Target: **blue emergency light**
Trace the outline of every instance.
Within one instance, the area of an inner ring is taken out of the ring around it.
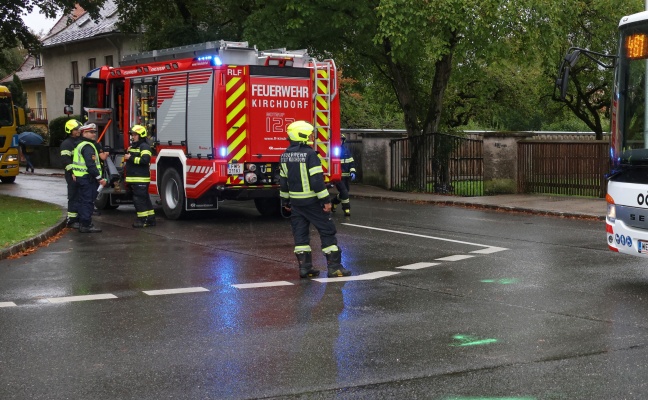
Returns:
[[[211,65],[214,66],[218,66],[222,65],[222,62],[218,56],[214,55],[208,55],[204,56],[198,57],[195,59],[198,61],[207,61],[207,60],[211,61]]]

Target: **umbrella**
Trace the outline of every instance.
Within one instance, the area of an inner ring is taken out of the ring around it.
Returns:
[[[19,134],[18,135],[18,139],[21,144],[29,146],[37,146],[42,144],[44,140],[41,136],[33,132],[27,131]]]

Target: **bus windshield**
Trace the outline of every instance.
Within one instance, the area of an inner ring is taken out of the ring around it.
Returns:
[[[617,142],[620,146],[621,153],[619,162],[623,165],[648,165],[648,115],[646,111],[646,91],[648,83],[646,79],[648,68],[648,22],[630,25],[621,31],[619,47],[619,55],[616,74],[617,82],[615,94],[618,110],[617,119]]]

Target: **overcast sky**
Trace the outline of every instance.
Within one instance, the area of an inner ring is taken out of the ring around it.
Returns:
[[[34,11],[28,15],[23,15],[23,20],[27,26],[33,30],[37,34],[41,32],[46,33],[53,27],[57,20],[58,19],[50,19],[46,18],[43,14],[39,13],[40,9],[38,7],[34,7]]]

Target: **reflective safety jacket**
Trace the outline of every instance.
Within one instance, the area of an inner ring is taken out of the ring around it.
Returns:
[[[344,144],[342,147],[341,165],[342,173],[342,177],[350,177],[350,173],[356,173],[355,164],[354,159],[351,153]]]
[[[280,163],[280,195],[283,200],[287,200],[294,205],[305,205],[317,202],[321,204],[330,203],[329,194],[324,181],[323,171],[320,160],[316,152],[309,146],[303,143],[291,141],[289,146],[281,156]]]
[[[132,142],[130,146],[127,150],[127,152],[130,156],[126,163],[126,177],[125,181],[128,183],[150,183],[150,172],[149,170],[152,154],[150,146],[144,138],[140,138],[137,142]]]
[[[80,139],[77,137],[68,136],[60,145],[60,153],[64,166],[66,172],[72,172],[73,164],[73,155],[75,147],[79,144]]]
[[[73,155],[73,165],[72,172],[77,178],[89,176],[97,180],[102,180],[102,173],[101,162],[97,150],[93,141],[86,140],[81,140],[74,150]]]

